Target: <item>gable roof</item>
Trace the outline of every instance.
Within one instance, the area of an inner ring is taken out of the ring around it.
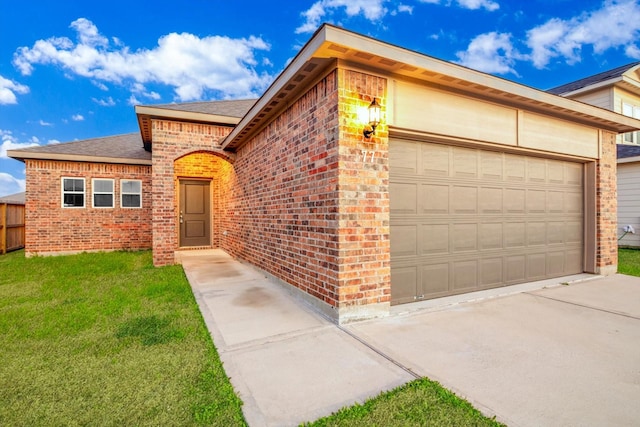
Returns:
[[[601,86],[607,84],[612,84],[618,81],[621,81],[625,73],[640,65],[640,62],[636,62],[629,64],[588,77],[572,82],[547,90],[547,92],[558,95],[565,95],[586,88],[594,86]]]
[[[387,43],[328,24],[323,24],[232,131],[222,142],[223,149],[234,151],[244,144],[274,117],[282,111],[307,87],[326,70],[337,63],[369,69],[387,75],[413,79],[498,103],[539,112],[577,123],[619,133],[640,129],[639,121],[599,107],[579,102],[455,64]]]
[[[145,150],[139,133],[125,134],[70,142],[43,146],[37,146],[7,151],[8,156],[19,160],[34,159],[97,162],[145,165],[151,165],[151,153]]]

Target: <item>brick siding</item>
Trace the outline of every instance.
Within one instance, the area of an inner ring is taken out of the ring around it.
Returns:
[[[196,153],[210,153],[214,156],[218,156],[226,162],[233,160],[233,154],[221,151],[220,142],[232,129],[231,127],[177,122],[166,120],[152,120],[153,141],[152,146],[152,165],[153,253],[154,265],[159,266],[175,263],[174,251],[179,248],[178,235],[178,222],[177,173],[189,175],[193,178],[210,178],[213,174],[213,169],[220,168],[220,165],[196,169],[187,156]],[[173,165],[178,160],[178,173]],[[214,210],[214,215],[221,212]],[[226,166],[221,169],[229,170]],[[197,159],[200,154],[192,159]]]
[[[366,108],[374,96],[383,99],[387,80],[352,71],[339,69],[331,72],[276,118],[238,151],[229,185],[230,190],[224,227],[228,234],[221,239],[222,247],[235,256],[249,262],[327,304],[341,321],[371,315],[371,308],[376,304],[389,305],[390,296],[389,212],[388,191],[388,138],[382,127],[373,141],[365,141],[362,132],[363,126],[358,119],[358,109]]]
[[[596,195],[597,199],[596,214],[597,245],[596,264],[597,272],[601,274],[612,274],[617,271],[618,257],[617,216],[617,183],[616,172],[617,168],[616,155],[616,133],[603,132],[601,151],[601,156],[597,164],[596,181]]]
[[[26,219],[25,252],[27,256],[105,250],[126,250],[149,249],[151,245],[151,172],[149,166],[141,166],[97,163],[84,163],[27,159],[25,162],[27,171],[26,192]],[[62,177],[85,178],[85,208],[62,208]],[[114,179],[114,208],[92,208],[92,178]],[[142,180],[142,208],[120,208],[120,183],[122,179]]]

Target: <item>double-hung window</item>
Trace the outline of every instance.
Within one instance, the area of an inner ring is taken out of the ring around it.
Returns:
[[[85,207],[85,178],[68,178],[62,177],[62,206],[66,208],[81,208]]]
[[[142,180],[120,180],[121,206],[123,208],[142,208]]]
[[[92,179],[93,205],[94,208],[114,208],[114,179]]]
[[[623,103],[623,115],[635,118],[640,120],[640,107],[625,103]],[[633,132],[628,132],[623,135],[623,141],[626,143],[636,144],[640,144],[640,132],[637,131]]]

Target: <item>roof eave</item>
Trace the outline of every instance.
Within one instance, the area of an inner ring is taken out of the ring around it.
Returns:
[[[631,157],[621,158],[617,159],[617,163],[629,163],[640,162],[640,156],[635,156]]]
[[[622,133],[640,129],[640,121],[608,110],[553,94],[432,57],[333,26],[326,24],[320,27],[285,70],[281,73],[222,143],[223,149],[236,150],[261,128],[262,124],[294,98],[294,93],[311,80],[303,75],[315,63],[315,74],[323,67],[317,67],[320,61],[332,59],[349,61],[372,70],[379,69],[383,74],[402,76],[425,81],[490,100],[570,120],[601,129],[618,133]]]
[[[151,159],[142,159],[126,158],[99,156],[78,155],[55,153],[31,152],[16,150],[7,150],[7,156],[24,162],[25,159],[36,160],[46,160],[61,161],[84,162],[118,164],[140,165],[151,166],[152,162]]]

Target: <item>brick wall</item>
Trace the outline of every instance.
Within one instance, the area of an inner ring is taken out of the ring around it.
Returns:
[[[147,249],[151,247],[151,199],[150,166],[144,166],[36,160],[25,160],[27,175],[26,190],[26,232],[25,252],[27,256],[40,254],[71,253],[85,251],[131,249]],[[85,208],[63,208],[61,197],[62,177],[85,178]],[[114,208],[92,208],[92,178],[115,179]],[[134,179],[142,181],[142,208],[120,208],[120,179]]]
[[[235,173],[228,176],[229,192],[225,207],[227,220],[223,225],[228,234],[222,238],[222,247],[234,256],[247,261],[332,307],[337,307],[340,296],[338,279],[339,249],[338,235],[339,219],[339,154],[337,133],[338,127],[338,75],[333,71],[314,86],[264,128],[260,133],[238,150],[234,167]]]
[[[327,75],[238,151],[233,174],[228,175],[229,194],[225,209],[227,213],[223,227],[228,233],[222,240],[222,247],[233,255],[249,262],[325,303],[332,310],[330,314],[342,321],[371,316],[378,310],[387,313],[390,297],[389,209],[388,194],[388,142],[386,133],[382,127],[373,141],[364,141],[357,111],[367,107],[374,96],[383,99],[387,80],[339,68]]]
[[[601,157],[597,163],[596,176],[596,217],[597,245],[596,264],[597,272],[601,274],[613,274],[617,271],[618,257],[617,224],[617,186],[616,171],[617,167],[616,158],[616,133],[603,132],[601,151]]]
[[[175,263],[174,252],[179,247],[178,236],[178,222],[177,175],[174,166],[175,161],[193,153],[207,152],[219,157],[225,161],[233,161],[233,155],[222,151],[220,147],[220,141],[231,131],[232,127],[176,122],[165,120],[152,120],[153,141],[152,146],[152,184],[153,249],[154,265],[158,266]],[[210,176],[201,176],[197,174],[211,175],[213,170],[191,168],[189,159],[178,161],[180,173],[190,174],[194,178],[210,178]]]

